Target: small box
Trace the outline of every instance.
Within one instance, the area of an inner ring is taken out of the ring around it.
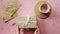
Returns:
[[[19,28],[37,28],[37,25],[36,16],[30,16],[29,22],[27,26],[25,26],[27,20],[27,16],[20,16],[18,19],[18,24]]]

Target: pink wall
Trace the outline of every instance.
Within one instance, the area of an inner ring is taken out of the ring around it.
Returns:
[[[52,11],[50,16],[48,17],[50,18],[45,19],[41,19],[37,17],[38,25],[40,29],[41,33],[42,34],[60,34],[60,0],[45,0],[50,3],[52,7]],[[21,4],[21,6],[17,12],[19,16],[20,15],[21,16],[22,15],[26,15],[24,16],[31,15],[35,15],[34,10],[34,6],[37,5],[35,4],[41,0],[19,0],[19,1]],[[17,28],[17,17],[13,19],[7,23],[4,23],[4,20],[3,22],[2,17],[0,17],[0,34],[16,34]],[[8,0],[0,0],[0,12],[1,14],[4,8],[8,2]],[[11,25],[14,23],[15,23],[15,25]]]

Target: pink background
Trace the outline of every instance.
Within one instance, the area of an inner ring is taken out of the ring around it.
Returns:
[[[41,34],[60,34],[60,0],[44,0],[50,3],[52,7],[52,11],[50,16],[48,17],[50,18],[45,19],[41,19],[37,17],[38,24]],[[35,4],[41,0],[17,0],[20,2],[21,6],[18,10],[18,12],[17,10],[18,15],[22,16],[21,15],[27,16],[28,15],[32,16],[35,15],[34,10],[34,6],[37,5]],[[18,21],[17,23],[17,17],[11,20],[7,23],[3,23],[5,22],[3,20],[1,16],[0,18],[0,34],[16,34],[17,29],[17,25]],[[6,5],[7,3],[8,5],[9,0],[0,0],[0,15],[4,9]],[[14,24],[16,25],[11,25]]]

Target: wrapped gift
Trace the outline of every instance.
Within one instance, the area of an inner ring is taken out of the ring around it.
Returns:
[[[36,16],[21,16],[18,18],[18,22],[19,28],[36,28],[37,26],[36,20]]]
[[[20,6],[19,2],[16,0],[10,0],[8,4],[6,6],[2,14],[3,19],[5,22],[15,17],[17,14],[16,12]]]

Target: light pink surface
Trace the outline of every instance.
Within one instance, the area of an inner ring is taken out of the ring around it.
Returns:
[[[45,0],[50,3],[52,7],[52,12],[49,18],[45,19],[41,19],[37,17],[37,19],[40,31],[41,31],[41,34],[60,34],[60,0]],[[34,10],[34,6],[37,5],[35,4],[41,0],[19,0],[20,4],[21,2],[21,7],[19,9],[17,13],[19,13],[17,14],[21,16],[22,15],[28,16],[26,15],[35,15]],[[13,19],[7,23],[4,23],[4,22],[0,16],[0,34],[16,34],[17,26],[17,24],[15,24],[13,27],[12,24],[15,23],[17,23],[17,17]],[[0,13],[1,13],[8,2],[8,0],[0,0]]]

